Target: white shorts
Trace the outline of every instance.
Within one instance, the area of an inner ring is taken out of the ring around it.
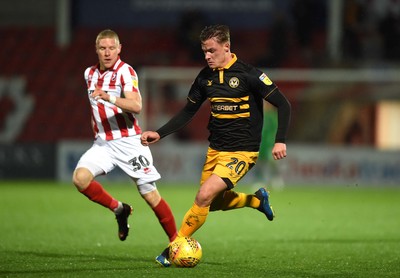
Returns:
[[[86,168],[92,173],[94,177],[108,173],[118,166],[122,170],[130,177],[134,180],[138,187],[140,193],[143,194],[150,192],[156,189],[155,181],[159,180],[161,177],[157,170],[153,164],[153,158],[149,147],[143,146],[140,141],[140,135],[135,135],[137,136],[125,137],[110,141],[106,141],[100,138],[97,138],[91,148],[84,153],[78,162],[76,168]]]

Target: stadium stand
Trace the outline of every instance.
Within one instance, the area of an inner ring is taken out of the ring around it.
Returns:
[[[16,142],[55,142],[65,139],[91,139],[92,135],[90,131],[88,116],[90,112],[84,87],[83,72],[86,67],[96,62],[93,40],[99,29],[81,28],[74,31],[70,45],[64,48],[57,46],[55,41],[55,29],[47,27],[14,27],[0,29],[3,49],[0,53],[0,58],[4,65],[0,70],[0,76],[7,78],[18,76],[26,78],[26,91],[34,97],[35,101],[34,111]],[[181,47],[178,43],[176,34],[174,30],[124,29],[115,29],[120,35],[123,47],[122,54],[123,59],[129,63],[137,70],[142,66],[205,66],[191,60],[188,50]],[[236,34],[233,48],[241,59],[254,64],[260,56],[266,51],[268,42],[268,32],[264,30],[245,30]],[[295,55],[290,55],[291,61],[285,61],[285,66],[301,67],[305,64]],[[3,123],[6,112],[10,105],[4,97],[0,102],[2,113],[0,113],[0,123]],[[257,43],[251,45],[247,43],[257,37]]]

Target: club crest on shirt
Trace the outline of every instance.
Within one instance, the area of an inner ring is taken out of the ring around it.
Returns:
[[[262,73],[262,75],[260,75],[259,79],[265,84],[269,86],[270,84],[271,86],[272,82],[265,73]]]
[[[117,77],[117,73],[115,72],[114,72],[111,78],[111,81],[115,81]]]
[[[229,82],[229,86],[232,88],[237,88],[239,85],[239,79],[237,77],[233,77],[231,78],[230,78]]]

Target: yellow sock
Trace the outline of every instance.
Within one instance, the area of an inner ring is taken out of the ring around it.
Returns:
[[[249,202],[249,196],[244,193],[240,193],[230,190],[226,191],[223,197],[223,201],[221,209],[224,210],[229,210],[233,209],[242,208],[246,206]]]
[[[209,212],[209,206],[207,207],[200,207],[194,203],[192,207],[188,210],[184,217],[179,231],[178,234],[179,237],[183,237],[185,236],[189,237],[193,235],[205,222]]]
[[[253,208],[257,208],[259,207],[261,203],[260,198],[259,200],[256,196],[255,198],[255,195],[249,195],[252,197],[250,201],[248,206]]]
[[[228,190],[230,191],[225,191],[223,195],[221,195],[213,201],[212,208],[212,210],[229,210],[241,208],[246,207],[258,208],[260,204],[260,199],[256,198],[254,194],[251,194],[239,193],[232,190]]]

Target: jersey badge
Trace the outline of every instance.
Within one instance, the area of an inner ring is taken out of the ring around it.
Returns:
[[[112,81],[115,81],[117,77],[117,73],[115,72],[114,72],[111,78]]]
[[[232,88],[237,88],[239,85],[239,79],[237,77],[233,77],[231,78],[230,78],[229,82],[229,86]]]
[[[268,85],[268,86],[272,84],[272,82],[264,72],[259,78],[264,84]]]
[[[207,80],[207,86],[212,86],[213,81],[211,80]]]
[[[138,81],[137,77],[133,76],[132,77],[132,84],[135,89],[138,89]]]

